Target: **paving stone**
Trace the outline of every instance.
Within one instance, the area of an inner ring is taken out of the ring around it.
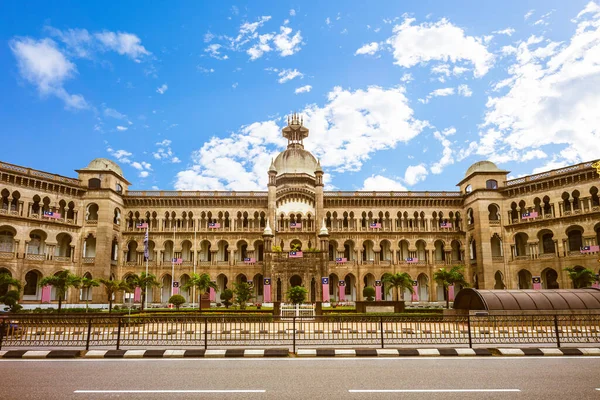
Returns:
[[[439,356],[440,354],[440,352],[436,349],[417,349],[420,356]]]
[[[396,349],[376,349],[378,357],[379,356],[388,357],[392,356],[396,357],[399,356],[398,350]]]
[[[185,350],[166,350],[164,353],[163,357],[166,358],[180,358],[184,357]]]
[[[317,354],[315,354],[319,357],[334,357],[335,355],[335,349],[317,349]]]
[[[23,358],[23,355],[28,351],[26,350],[9,350],[4,354],[3,358]]]
[[[358,357],[377,357],[378,355],[377,349],[356,349],[355,351],[355,355]]]
[[[146,351],[143,356],[145,358],[162,358],[164,354],[165,350],[146,350]]]
[[[289,357],[289,350],[285,348],[281,349],[266,349],[264,355],[266,357]]]
[[[544,354],[541,349],[537,348],[522,348],[521,350],[523,351],[524,355],[529,356],[543,356]]]
[[[458,356],[458,351],[457,353],[456,349],[446,348],[439,348],[441,349],[437,349],[439,353],[439,355],[444,356]]]
[[[234,357],[244,357],[244,354],[245,350],[243,349],[227,349],[225,353],[225,357],[229,357],[227,358]]]
[[[563,352],[563,355],[568,356],[579,356],[583,355],[583,352],[576,348],[563,348],[559,349]]]
[[[398,349],[398,355],[401,356],[415,357],[420,355],[418,350],[416,349]]]
[[[225,357],[226,351],[227,350],[206,350],[204,354],[204,357],[207,358],[221,358]]]
[[[540,348],[540,350],[543,354],[545,356],[563,356],[563,354],[560,349],[556,348]]]
[[[580,351],[585,355],[600,356],[600,348],[579,348]]]
[[[334,352],[335,356],[340,357],[352,357],[356,356],[356,351],[353,349],[335,349]]]
[[[204,357],[206,349],[189,349],[189,350],[185,350],[184,357]]]
[[[107,352],[107,350],[89,350],[91,351],[87,351],[84,357],[87,358],[104,358],[104,357]]]
[[[108,350],[104,356],[104,358],[123,358],[125,353],[126,353],[126,350]]]
[[[45,357],[48,358],[75,358],[80,356],[82,351],[78,350],[53,350],[49,352],[49,354]]]
[[[244,357],[263,357],[265,351],[260,349],[249,349],[244,351]]]
[[[455,350],[458,356],[474,356],[476,355],[476,351],[474,349],[468,348],[457,348]]]

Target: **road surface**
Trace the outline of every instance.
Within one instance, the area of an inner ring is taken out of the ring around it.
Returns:
[[[22,399],[182,399],[186,398],[229,399],[393,399],[511,399],[516,398],[539,399],[577,399],[600,398],[600,357],[587,357],[439,358],[386,358],[370,359],[363,358],[275,359],[127,359],[113,360],[0,360],[1,385],[0,396],[3,400]]]

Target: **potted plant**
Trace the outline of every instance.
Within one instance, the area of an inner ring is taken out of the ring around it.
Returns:
[[[255,303],[255,306],[257,310],[260,310],[262,306],[262,303]]]
[[[337,302],[334,298],[334,300],[331,300],[330,303],[332,308],[336,308],[337,306]]]

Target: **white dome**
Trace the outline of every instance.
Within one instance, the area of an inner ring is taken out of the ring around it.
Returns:
[[[118,164],[111,160],[104,158],[97,158],[92,160],[86,168],[83,169],[88,170],[92,170],[97,171],[99,170],[112,171],[116,173],[120,176],[124,176],[121,168]]]
[[[309,152],[300,148],[288,148],[277,156],[274,162],[275,169],[277,170],[277,175],[281,175],[287,173],[293,173],[297,174],[304,173],[314,177],[318,166],[316,158]]]
[[[465,177],[469,176],[473,173],[478,172],[501,172],[501,171],[493,162],[489,161],[480,161],[471,165],[467,170],[465,174]]]

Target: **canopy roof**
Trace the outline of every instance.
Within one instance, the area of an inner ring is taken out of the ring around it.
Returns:
[[[600,289],[591,288],[579,289],[521,290],[481,290],[467,288],[469,289],[462,289],[457,295],[454,302],[454,308],[464,310],[487,310],[491,311],[510,310],[579,310],[600,309]]]

